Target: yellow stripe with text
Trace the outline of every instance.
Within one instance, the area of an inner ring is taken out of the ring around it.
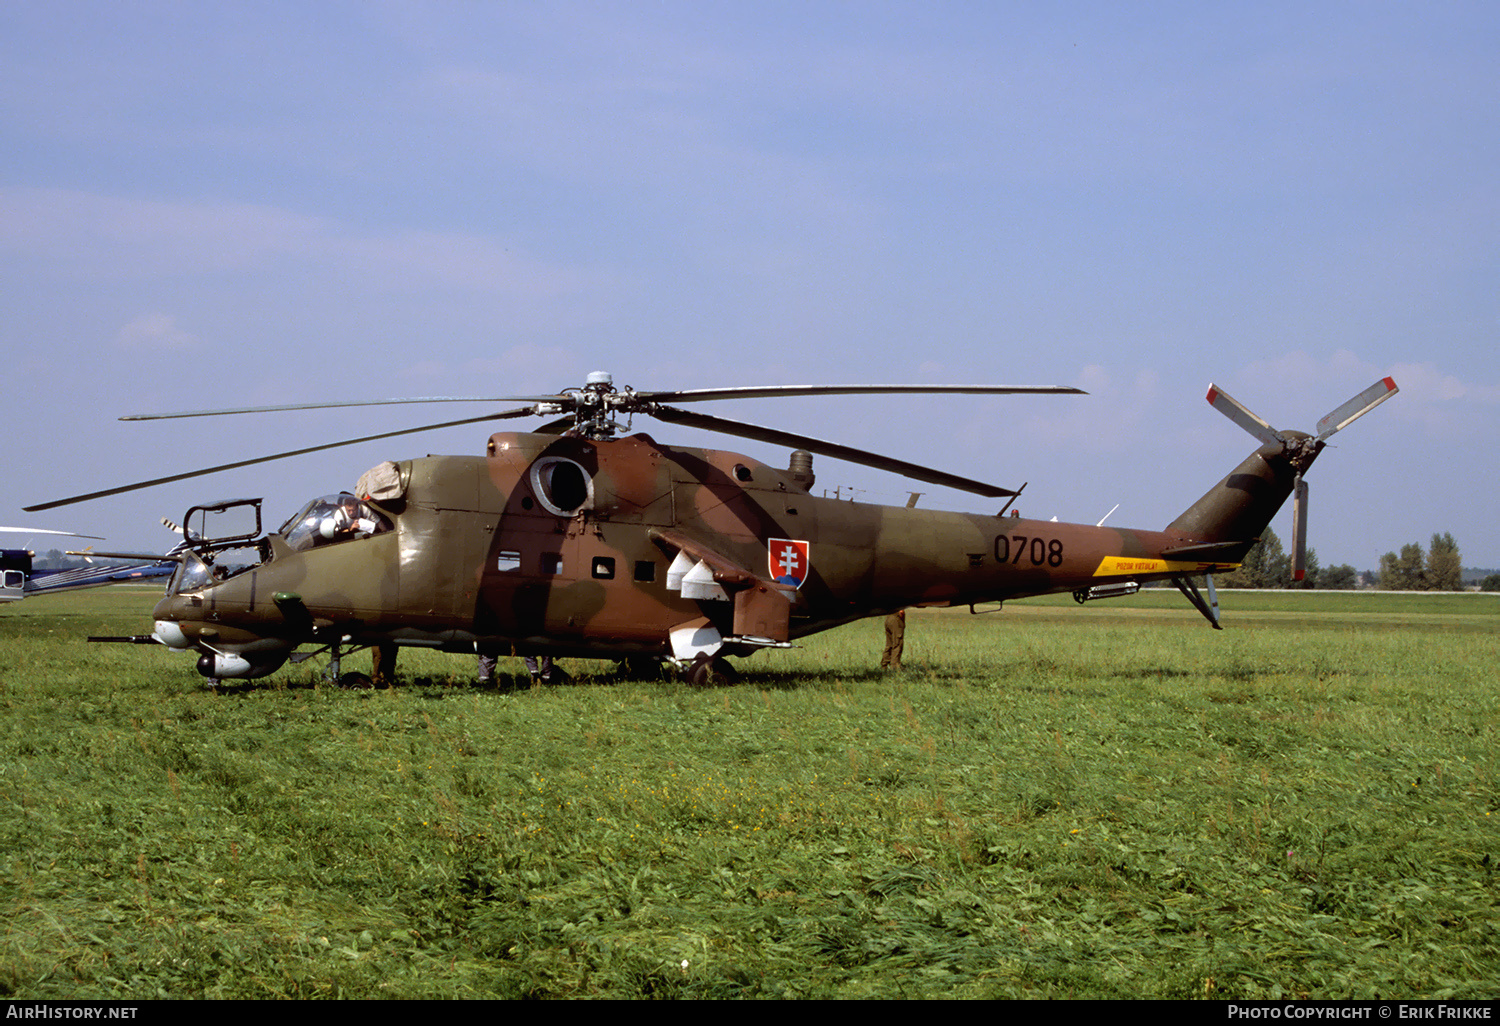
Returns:
[[[1172,561],[1156,558],[1107,556],[1102,559],[1092,576],[1114,576],[1151,573],[1187,573],[1191,574],[1235,569],[1239,564],[1192,561]]]

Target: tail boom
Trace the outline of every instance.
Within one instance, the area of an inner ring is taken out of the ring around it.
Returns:
[[[1281,442],[1269,442],[1259,448],[1170,524],[1166,531],[1195,543],[1218,543],[1243,542],[1246,550],[1258,539],[1295,489],[1297,481],[1323,448],[1323,444],[1302,433],[1284,432],[1290,439],[1307,441],[1291,447]]]

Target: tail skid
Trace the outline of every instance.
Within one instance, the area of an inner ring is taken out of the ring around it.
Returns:
[[[1193,581],[1192,577],[1180,576],[1172,578],[1173,583],[1204,616],[1215,630],[1222,630],[1220,619],[1220,611],[1212,574],[1204,574],[1206,584],[1207,596],[1206,600]]]

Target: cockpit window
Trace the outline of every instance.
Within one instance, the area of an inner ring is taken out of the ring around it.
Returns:
[[[198,590],[214,582],[213,567],[195,553],[188,551],[184,556],[176,572],[167,589],[169,594]]]
[[[166,591],[169,595],[197,590],[219,584],[261,564],[265,557],[259,545],[232,546],[206,551],[187,550],[182,553],[178,566],[169,581]]]
[[[296,551],[367,537],[389,530],[391,525],[384,516],[352,494],[345,492],[320,497],[312,501],[282,526],[280,531],[289,547]]]

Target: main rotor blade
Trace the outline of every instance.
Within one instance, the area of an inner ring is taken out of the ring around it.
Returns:
[[[1331,412],[1317,423],[1317,441],[1323,441],[1377,406],[1400,390],[1392,378],[1386,377],[1377,382]]]
[[[666,406],[654,406],[651,415],[664,421],[752,439],[792,448],[799,448],[830,457],[895,473],[912,479],[953,488],[988,497],[1014,496],[1017,492],[835,443],[779,430],[681,410]]]
[[[533,429],[533,433],[559,435],[574,427],[576,423],[576,417],[570,415],[549,422]]]
[[[1286,442],[1284,436],[1269,424],[1240,403],[1211,383],[1206,398],[1211,406],[1253,436],[1263,442]]]
[[[432,430],[531,415],[534,411],[529,407],[442,423],[382,433],[254,458],[88,493],[23,508],[28,512],[44,510],[211,474],[335,448]]]
[[[543,396],[463,397],[422,397],[340,402],[324,402],[253,407],[122,416],[118,419],[122,421],[138,421],[301,410],[312,410],[407,404],[469,402],[522,402],[544,404],[565,404],[571,402],[572,397],[564,395]]]
[[[1081,389],[1065,386],[991,386],[969,385],[805,385],[801,386],[756,386],[640,392],[633,395],[646,402],[693,402],[725,399],[880,394],[1088,394]]]
[[[628,408],[640,402],[695,402],[719,399],[868,394],[1087,394],[1080,389],[1064,386],[1019,386],[829,385],[806,386],[758,386],[647,392],[607,392],[609,406]],[[566,410],[576,404],[576,396],[570,392],[547,395],[407,397],[371,400],[285,404],[252,407],[131,415],[118,418],[124,421],[171,419],[256,413],[412,404],[471,402],[518,402],[554,405]]]

